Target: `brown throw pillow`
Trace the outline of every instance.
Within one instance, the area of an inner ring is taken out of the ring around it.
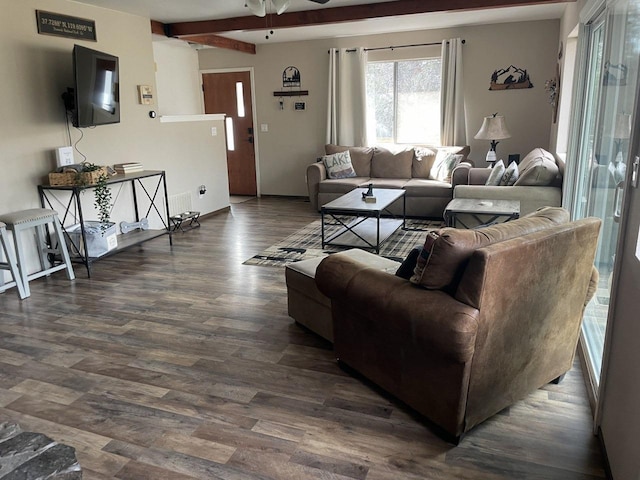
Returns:
[[[445,228],[428,233],[423,249],[418,259],[414,273],[410,281],[427,289],[438,289],[454,293],[470,257],[475,250],[482,247],[544,229],[550,226],[565,223],[570,220],[569,214],[566,210],[556,207],[545,207],[531,214],[516,220],[479,229],[471,230]]]

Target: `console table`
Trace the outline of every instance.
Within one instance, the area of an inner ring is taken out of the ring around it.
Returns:
[[[85,265],[88,277],[91,277],[91,263],[99,259],[138,244],[169,233],[169,244],[172,245],[172,238],[168,213],[169,211],[165,171],[147,170],[141,172],[113,175],[107,181],[108,185],[130,183],[136,223],[142,218],[148,218],[150,213],[155,213],[165,228],[159,229],[137,230],[118,236],[117,247],[98,257],[90,257],[87,242],[85,223],[80,195],[83,191],[93,189],[96,185],[66,185],[62,186],[38,185],[38,191],[42,207],[58,210],[54,205],[63,205],[63,212],[58,212],[64,235],[69,243],[72,260],[78,260]],[[81,245],[76,244],[65,228],[70,219],[75,223],[79,223]],[[138,194],[144,194],[150,203],[142,216],[138,199]],[[70,198],[62,200],[58,197],[59,192],[70,192]],[[159,205],[164,206],[165,214],[161,212]]]

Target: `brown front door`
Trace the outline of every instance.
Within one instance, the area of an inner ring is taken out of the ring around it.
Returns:
[[[250,72],[233,72],[229,73],[211,73],[203,74],[203,86],[205,109],[205,113],[210,114],[222,113],[226,114],[227,139],[227,163],[229,183],[229,193],[233,195],[257,195],[256,171],[255,164],[253,116],[252,111]]]

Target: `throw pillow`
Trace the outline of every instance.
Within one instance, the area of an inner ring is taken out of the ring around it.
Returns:
[[[411,178],[412,166],[414,152],[414,148],[408,148],[396,151],[380,147],[375,147],[373,157],[371,163],[371,177],[376,178],[392,178],[407,179]]]
[[[504,186],[512,186],[517,180],[519,176],[519,171],[517,162],[511,162],[505,171],[499,185]]]
[[[519,166],[520,174],[518,179],[514,185],[519,186],[546,186],[551,184],[557,176],[559,172],[558,166],[553,155],[541,148],[536,148],[527,154]]]
[[[492,244],[545,229],[551,226],[565,223],[569,221],[569,215],[566,210],[556,207],[545,207],[519,219],[475,230],[456,229],[448,227],[435,231],[429,232],[410,281],[427,289],[441,290],[453,293],[456,289],[471,256],[476,249]]]
[[[356,175],[352,165],[349,151],[348,151],[323,156],[323,162],[327,170],[327,175],[329,179],[338,179],[351,177],[355,177]]]
[[[414,156],[412,166],[412,178],[428,178],[436,157],[436,151],[426,147],[414,147]]]
[[[325,154],[329,155],[346,151],[349,151],[353,167],[358,177],[370,177],[371,169],[371,162],[373,155],[374,149],[370,147],[358,147],[340,146],[331,144],[327,144],[325,147]]]
[[[463,159],[463,155],[451,153],[444,150],[438,150],[435,160],[430,172],[429,179],[451,183],[451,176],[454,169]]]
[[[503,160],[499,160],[493,167],[490,175],[485,184],[485,185],[490,186],[496,186],[500,185],[500,183],[505,172],[505,168]]]
[[[413,274],[419,256],[422,251],[422,246],[417,246],[412,249],[407,256],[395,273],[396,276],[409,280]]]

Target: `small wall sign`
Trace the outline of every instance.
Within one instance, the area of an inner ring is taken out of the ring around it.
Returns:
[[[294,102],[294,110],[299,111],[304,111],[306,108],[306,103],[304,102]]]
[[[301,87],[301,78],[300,71],[294,66],[288,66],[283,72],[283,88],[292,87]]]
[[[50,35],[83,40],[96,41],[95,21],[66,15],[38,10],[36,10],[37,25],[39,34]]]

